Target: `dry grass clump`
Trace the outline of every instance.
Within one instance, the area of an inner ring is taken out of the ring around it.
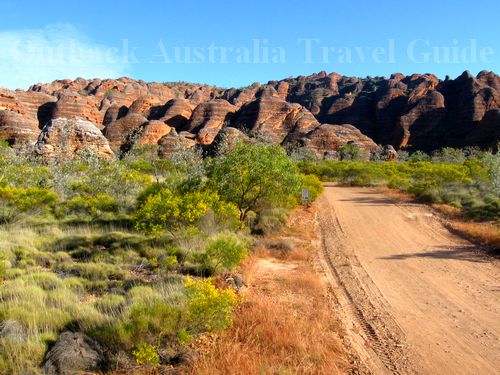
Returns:
[[[457,208],[444,204],[433,204],[432,206],[436,211],[442,215],[448,220],[447,224],[450,228],[471,241],[478,243],[491,249],[495,252],[500,252],[500,224],[493,222],[480,222],[465,218],[462,212]]]
[[[236,312],[233,327],[218,339],[209,353],[203,356],[185,373],[198,374],[279,374],[283,373],[312,374],[330,374],[343,373],[347,366],[338,334],[338,323],[332,315],[324,294],[324,286],[314,273],[297,268],[290,273],[278,271],[275,279],[265,281],[267,287],[261,292],[248,295],[246,301]]]
[[[458,232],[467,238],[493,249],[496,253],[500,253],[500,229],[497,224],[481,222],[452,221],[449,224],[453,230]]]

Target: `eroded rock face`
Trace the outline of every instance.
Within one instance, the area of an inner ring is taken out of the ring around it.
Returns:
[[[139,146],[154,145],[158,144],[158,142],[163,136],[167,135],[171,132],[173,128],[167,125],[162,121],[156,120],[152,120],[143,125],[135,142],[135,145]]]
[[[209,101],[199,104],[194,110],[190,120],[186,128],[187,131],[197,134],[196,138],[199,144],[204,145],[211,144],[221,129],[226,125],[230,124],[235,112],[238,109],[225,100],[219,99]]]
[[[297,118],[302,109],[301,105],[293,103],[289,103],[273,96],[269,97],[265,96],[255,100],[243,106],[240,110],[235,120],[235,126],[240,129],[269,137],[273,141],[277,143],[281,143],[292,129],[296,126]]]
[[[35,155],[50,159],[56,156],[65,157],[73,157],[79,153],[90,152],[94,153],[103,158],[112,158],[114,155],[107,140],[95,124],[80,118],[74,118],[70,119],[62,118],[52,120],[48,125],[46,125],[43,129],[34,148]]]
[[[172,99],[165,104],[163,112],[159,113],[160,120],[179,131],[186,128],[189,121],[192,115],[194,109],[196,105],[189,100],[185,99]]]
[[[445,98],[439,91],[432,90],[421,96],[414,96],[409,100],[407,113],[400,117],[398,124],[392,137],[400,142],[398,143],[392,143],[398,148],[407,146],[409,142],[416,142],[418,145],[424,143],[429,135],[440,123],[445,113]]]
[[[148,118],[153,111],[154,114],[154,107],[160,107],[163,103],[158,97],[151,95],[145,95],[147,96],[142,96],[135,100],[132,104],[128,110],[129,113],[135,113],[140,114],[147,118]]]
[[[37,139],[41,129],[51,118],[53,108],[56,98],[42,93],[33,92],[15,91],[0,89],[0,137],[5,139],[12,145],[17,147],[25,145],[29,146],[33,146]]]
[[[27,145],[32,146],[37,140],[41,130],[38,127],[38,123],[31,121],[26,117],[17,112],[4,110],[0,110],[0,137],[6,140],[10,145],[17,146]]]
[[[369,138],[363,135],[358,129],[351,125],[346,124],[340,125],[322,124],[308,134],[302,140],[303,147],[311,151],[320,159],[334,159],[338,157],[338,150],[343,146],[349,143],[355,144],[360,150],[360,158],[368,160],[373,152],[377,149],[377,145]]]
[[[77,117],[82,118],[95,124],[99,127],[102,128],[104,114],[99,111],[100,102],[96,97],[90,96],[82,96],[77,93],[71,92],[64,92],[59,97],[55,105],[51,118],[53,119],[62,118],[68,118],[68,119]]]
[[[146,124],[149,121],[143,115],[136,113],[129,113],[124,117],[120,118],[106,126],[104,130],[104,135],[108,140],[111,147],[115,148],[119,148],[129,141],[129,136],[133,131]]]

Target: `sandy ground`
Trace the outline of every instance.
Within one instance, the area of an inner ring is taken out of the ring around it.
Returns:
[[[500,274],[498,261],[484,256],[470,243],[450,233],[428,207],[409,203],[399,203],[372,189],[336,187],[329,186],[318,203],[317,217],[321,240],[321,261],[327,273],[335,299],[336,311],[345,323],[347,331],[346,338],[373,374],[500,374]]]

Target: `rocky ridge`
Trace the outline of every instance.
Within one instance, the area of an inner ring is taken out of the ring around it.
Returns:
[[[61,143],[70,142],[63,147],[71,153],[83,149],[91,149],[106,157],[112,157],[112,153],[146,145],[159,145],[161,155],[167,155],[175,149],[198,146],[210,151],[223,134],[229,134],[233,140],[258,134],[284,146],[304,147],[321,158],[334,158],[338,149],[347,143],[357,143],[366,159],[383,145],[401,149],[432,151],[437,148],[475,146],[483,148],[496,147],[500,139],[500,77],[494,73],[483,71],[475,77],[467,71],[455,79],[441,80],[431,74],[415,74],[408,76],[397,73],[388,78],[380,77],[359,78],[324,72],[239,88],[225,89],[211,86],[186,83],[148,83],[127,78],[100,80],[62,80],[32,86],[28,91],[0,89],[0,137],[4,138],[13,146],[30,146],[41,155],[49,155],[62,148]]]

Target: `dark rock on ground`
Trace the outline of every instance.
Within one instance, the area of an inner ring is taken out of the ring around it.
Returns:
[[[41,369],[45,375],[73,375],[82,372],[96,372],[108,370],[109,362],[105,352],[101,345],[91,338],[80,332],[72,332],[66,331],[61,333],[54,345],[47,353]]]

